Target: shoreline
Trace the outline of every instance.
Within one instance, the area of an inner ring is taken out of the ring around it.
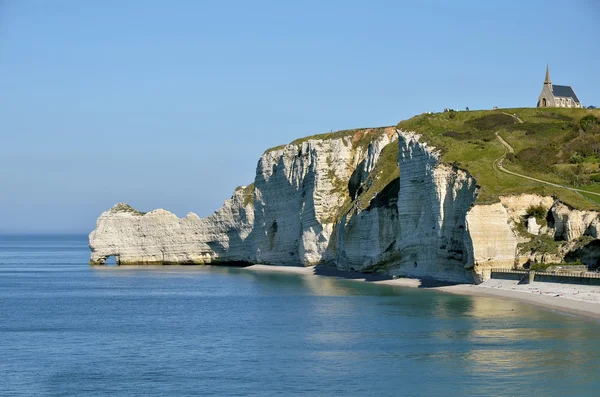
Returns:
[[[576,300],[560,296],[552,296],[512,290],[507,288],[493,288],[491,287],[463,284],[446,287],[437,287],[433,290],[459,295],[477,296],[507,299],[535,306],[542,309],[585,318],[595,320],[600,320],[600,304]],[[552,288],[553,284],[537,282],[537,285]],[[507,287],[511,286],[507,282]]]
[[[335,269],[316,266],[308,267],[303,267],[260,265],[251,265],[241,269],[250,271],[287,273],[315,277],[331,277],[375,284],[403,287],[418,288],[425,288],[430,290],[459,295],[487,297],[509,299],[536,306],[543,309],[595,320],[600,320],[600,287],[594,287],[566,284],[537,282],[522,287],[514,280],[489,280],[479,285],[468,284],[438,285],[425,285],[421,279],[407,278],[391,279],[387,277],[377,276],[355,272],[348,272]],[[582,296],[592,297],[588,300],[570,298],[569,295],[578,294],[582,291]],[[575,293],[570,292],[576,289]]]
[[[479,285],[469,284],[454,284],[414,278],[403,278],[393,279],[387,276],[368,274],[351,271],[344,271],[324,266],[316,266],[306,267],[263,265],[257,264],[246,266],[232,266],[244,271],[264,272],[294,274],[303,276],[336,278],[373,284],[401,287],[419,288],[458,295],[487,297],[512,300],[538,307],[542,309],[585,318],[593,320],[600,320],[600,287],[556,283],[534,282],[533,284],[519,285],[517,281],[492,279]],[[206,266],[213,267],[231,267],[226,265],[213,265],[196,266],[184,265],[135,265],[113,266],[91,266],[96,270],[158,269],[173,268],[191,270]]]

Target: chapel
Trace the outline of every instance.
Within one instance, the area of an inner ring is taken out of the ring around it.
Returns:
[[[583,106],[571,86],[553,85],[550,78],[549,68],[547,65],[546,71],[546,75],[542,91],[538,98],[537,107],[557,107],[580,108]]]

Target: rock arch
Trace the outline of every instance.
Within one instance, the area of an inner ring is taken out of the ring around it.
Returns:
[[[98,258],[98,259],[92,263],[91,261],[90,264],[94,265],[109,266],[120,266],[120,255],[118,254],[109,254],[111,255],[106,255]]]

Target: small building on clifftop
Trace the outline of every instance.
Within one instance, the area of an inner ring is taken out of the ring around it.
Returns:
[[[551,81],[548,66],[546,67],[546,75],[542,91],[538,98],[537,107],[556,107],[577,108],[581,108],[582,105],[571,86],[553,85]]]

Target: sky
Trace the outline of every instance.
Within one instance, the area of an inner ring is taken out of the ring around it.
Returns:
[[[351,128],[387,126],[423,112],[450,108],[535,107],[548,62],[553,83],[573,86],[583,105],[600,105],[600,2],[595,0],[473,1],[392,1],[314,0],[302,1],[104,0],[0,0],[0,233],[90,233],[98,216],[117,202],[126,202],[142,212],[162,207],[184,217],[189,211],[207,217],[230,197],[235,187],[253,182],[258,158],[267,148],[283,144],[303,136]]]

